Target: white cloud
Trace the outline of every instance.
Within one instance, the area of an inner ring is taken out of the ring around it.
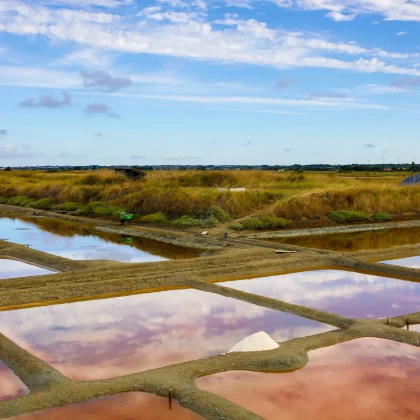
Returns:
[[[398,36],[402,36],[407,34],[407,32],[399,32],[395,34]]]
[[[204,104],[236,104],[259,105],[284,106],[294,106],[329,108],[336,108],[349,109],[353,108],[364,109],[374,109],[382,110],[389,109],[385,106],[374,103],[358,101],[348,98],[336,98],[310,99],[287,99],[267,97],[237,96],[198,96],[176,95],[135,94],[118,93],[113,96],[131,97],[150,100]]]
[[[166,157],[165,159],[171,161],[178,161],[189,160],[193,159],[193,157],[180,153],[174,153],[176,154],[172,154]]]
[[[113,56],[112,54],[99,50],[88,48],[81,48],[67,54],[53,63],[54,66],[68,66],[75,65],[79,66],[102,67],[108,66],[112,63]]]
[[[19,1],[4,0],[0,5],[0,31],[23,36],[43,35],[54,41],[73,42],[79,45],[81,51],[72,53],[62,59],[64,63],[86,59],[91,61],[102,60],[103,56],[95,51],[121,52],[135,54],[154,54],[213,61],[241,63],[279,68],[296,67],[311,67],[328,68],[366,72],[379,72],[405,75],[420,76],[420,70],[413,67],[402,67],[379,59],[394,60],[420,57],[418,53],[400,53],[390,52],[377,48],[365,48],[353,42],[335,42],[320,35],[290,32],[283,30],[270,28],[267,24],[254,19],[242,20],[234,15],[228,15],[224,21],[217,21],[226,26],[221,28],[204,20],[205,14],[203,7],[196,2],[191,3],[178,0],[160,1],[161,6],[154,6],[142,10],[138,21],[112,13],[96,13],[77,10],[50,8],[41,6],[36,7]],[[330,0],[303,0],[297,4],[304,9],[315,10],[325,7],[338,19],[346,19],[350,14],[347,9]],[[280,6],[297,5],[289,1],[276,1]],[[157,9],[169,4],[179,10]],[[356,56],[356,59],[343,59],[343,54]]]
[[[335,20],[341,15],[376,14],[382,15],[385,20],[414,21],[420,21],[420,2],[417,0],[269,0],[273,3],[283,8],[294,8],[302,10],[324,10],[329,12],[325,15]]]
[[[339,12],[333,11],[328,13],[327,12],[326,16],[333,20],[337,22],[346,21],[351,21],[355,19],[356,15],[354,14],[343,14]]]

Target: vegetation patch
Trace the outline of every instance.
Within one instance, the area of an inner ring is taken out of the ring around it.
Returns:
[[[36,209],[40,209],[47,210],[52,208],[54,204],[54,203],[53,199],[47,198],[42,198],[44,199],[40,199],[31,203],[30,206],[36,208]]]
[[[358,222],[369,221],[370,219],[368,215],[365,212],[361,211],[352,211],[343,210],[339,211],[331,212],[328,216],[330,219],[338,223],[345,223]]]
[[[164,213],[160,212],[155,213],[143,216],[139,219],[137,220],[141,223],[160,224],[166,224],[170,223],[169,219],[168,218]]]
[[[75,202],[68,202],[53,206],[52,210],[67,211],[71,212],[79,210],[84,206],[82,204]]]
[[[99,202],[92,202],[87,205],[76,211],[76,214],[81,215],[85,215],[108,216],[118,216],[120,212],[124,212],[124,209],[118,206],[112,205],[107,204],[109,203]]]
[[[392,216],[389,214],[385,212],[378,212],[373,215],[373,219],[374,219],[377,221],[382,222],[386,221],[390,221],[392,220]]]
[[[239,223],[232,224],[230,227],[235,230],[262,230],[283,228],[287,225],[287,221],[283,218],[278,217],[270,215],[263,215],[265,216],[255,217],[249,218],[244,220]]]
[[[172,224],[175,226],[184,228],[197,227],[204,228],[215,227],[217,223],[217,218],[216,220],[213,216],[207,219],[198,219],[188,215],[185,215],[173,221]]]

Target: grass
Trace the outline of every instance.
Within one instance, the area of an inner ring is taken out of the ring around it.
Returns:
[[[336,222],[341,223],[347,223],[358,222],[369,221],[370,219],[368,215],[365,212],[361,211],[354,211],[343,210],[339,211],[331,212],[328,216],[330,219]]]
[[[235,223],[230,226],[231,229],[236,230],[262,230],[283,228],[287,225],[287,221],[285,219],[270,215],[264,215],[264,216],[248,218],[244,220],[239,223]]]
[[[374,220],[382,221],[412,212],[412,217],[418,217],[420,206],[420,187],[399,187],[398,183],[410,174],[399,173],[386,174],[382,173],[356,174],[278,172],[268,171],[150,171],[142,181],[133,181],[110,170],[86,171],[49,172],[41,171],[0,171],[0,203],[75,212],[82,215],[95,215],[105,217],[117,217],[119,211],[133,212],[141,223],[170,223],[182,227],[207,227],[222,223],[240,224],[253,225],[258,230],[260,225],[271,226],[269,222],[255,221],[260,217],[275,217],[287,220],[292,224],[314,220],[328,221],[331,213],[343,211],[350,212],[363,212]],[[218,188],[246,188],[245,192],[232,192]]]

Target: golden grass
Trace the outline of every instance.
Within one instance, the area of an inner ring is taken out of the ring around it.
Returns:
[[[3,202],[11,197],[22,196],[35,200],[51,197],[56,205],[71,202],[85,205],[98,201],[121,207],[140,215],[144,215],[161,212],[172,218],[185,214],[199,214],[212,206],[218,206],[236,219],[251,215],[272,214],[291,220],[298,220],[302,218],[321,218],[336,210],[357,210],[371,214],[382,211],[397,214],[420,211],[420,187],[397,187],[398,183],[409,174],[355,174],[309,173],[256,171],[150,171],[143,181],[132,181],[110,170],[93,171],[47,172],[37,171],[22,171],[0,172],[0,196]],[[246,187],[246,192],[218,191],[218,188]]]

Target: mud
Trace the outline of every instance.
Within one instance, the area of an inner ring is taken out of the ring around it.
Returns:
[[[282,342],[278,349],[255,353],[236,353],[197,360],[115,378],[83,382],[68,378],[0,333],[0,360],[16,374],[32,392],[27,395],[0,403],[0,419],[85,401],[123,392],[145,391],[167,398],[170,388],[180,405],[208,419],[260,419],[261,417],[214,394],[200,390],[195,386],[195,380],[200,377],[231,370],[241,370],[271,372],[287,372],[302,368],[308,363],[308,351],[366,337],[376,337],[420,347],[420,334],[402,328],[407,322],[411,325],[420,324],[420,312],[377,320],[354,319],[222,286],[225,281],[320,269],[341,269],[416,282],[420,282],[420,270],[372,262],[420,255],[420,245],[391,248],[379,251],[362,251],[344,254],[330,251],[309,249],[272,243],[232,238],[226,241],[221,237],[199,237],[195,234],[161,229],[157,230],[130,227],[140,235],[151,234],[155,239],[163,235],[167,241],[179,240],[191,247],[211,250],[210,256],[197,259],[137,264],[129,264],[101,261],[72,261],[6,242],[0,241],[0,256],[19,259],[62,272],[54,275],[12,279],[0,282],[0,311],[75,301],[182,288],[191,288],[248,302],[334,326],[338,330]],[[91,225],[121,230],[115,223],[90,220]],[[295,251],[294,253],[276,254],[279,249]],[[13,209],[3,209],[9,214]],[[63,217],[76,221],[68,215]],[[62,215],[52,215],[58,219]]]

